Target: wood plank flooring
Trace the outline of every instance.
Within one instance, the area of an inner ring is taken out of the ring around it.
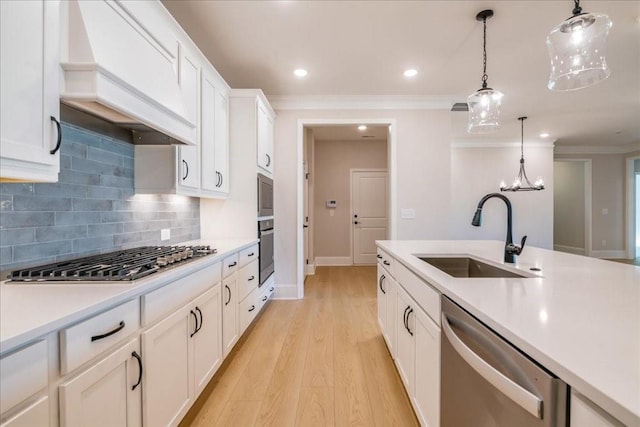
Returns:
[[[376,267],[318,267],[315,275],[307,278],[305,285],[305,299],[296,301],[271,301],[236,346],[182,422],[180,426],[234,426],[418,426],[417,420],[380,332],[377,320],[376,291]]]

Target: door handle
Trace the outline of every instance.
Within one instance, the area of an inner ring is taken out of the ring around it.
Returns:
[[[441,319],[441,325],[447,339],[456,351],[466,362],[471,367],[481,376],[498,390],[528,412],[539,419],[542,419],[542,413],[543,401],[535,395],[530,392],[501,373],[470,349],[455,333],[451,327],[446,315],[442,312]]]
[[[303,224],[303,228],[305,228],[305,229],[309,227],[309,226],[305,224],[304,226]]]
[[[190,310],[190,314],[193,315],[193,316],[195,320],[195,326],[194,333],[193,331],[190,335],[190,338],[194,336],[198,331],[198,318],[196,314],[193,310]]]
[[[403,318],[403,320],[405,328],[406,329],[408,330],[407,321],[407,313],[410,308],[410,306],[407,306],[404,311]]]
[[[59,121],[53,116],[50,116],[50,119],[56,124],[57,132],[57,138],[56,145],[50,152],[51,155],[55,154],[60,148],[61,144],[62,136],[61,125]]]
[[[228,298],[226,302],[225,301],[225,306],[227,306],[231,300],[231,291],[229,287],[227,286],[229,285],[225,285],[226,290],[227,288],[228,294]]]
[[[203,315],[201,310],[196,305],[195,310],[199,313],[200,317],[200,325],[195,332],[196,333],[200,331],[203,325]]]
[[[186,180],[187,176],[188,178],[189,170],[188,164],[183,158],[182,163],[184,164],[185,168],[185,174],[182,178],[182,180]]]
[[[355,226],[356,225],[360,223],[358,221],[354,221]]]
[[[410,308],[407,314],[406,318],[407,330],[412,337],[414,335],[412,330],[410,329],[409,324],[409,318],[411,314],[414,310],[411,308]]]
[[[379,282],[379,287],[383,294],[386,294],[386,292],[382,286],[382,283],[385,278],[385,276],[383,273],[380,277]]]
[[[133,385],[131,389],[132,391],[136,389],[141,383],[143,374],[143,368],[141,356],[135,351],[133,351],[131,355],[137,360],[139,368],[139,374],[137,382]]]

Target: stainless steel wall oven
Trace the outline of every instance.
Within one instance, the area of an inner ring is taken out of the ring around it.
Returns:
[[[274,219],[268,219],[259,221],[258,222],[258,236],[260,240],[259,245],[259,281],[261,287],[274,272]]]
[[[258,217],[273,216],[273,180],[265,175],[259,174],[257,176],[258,185],[257,192],[258,202],[257,200],[258,210]]]

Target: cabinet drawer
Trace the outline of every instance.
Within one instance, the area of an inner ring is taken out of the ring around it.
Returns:
[[[61,371],[63,375],[73,370],[127,337],[139,329],[140,323],[140,304],[137,298],[64,330],[60,331],[60,359]]]
[[[395,261],[393,257],[392,257],[382,249],[378,248],[377,251],[377,259],[378,263],[384,267],[391,275],[395,275],[394,270],[394,265]]]
[[[240,302],[239,309],[239,313],[240,333],[244,332],[251,323],[257,314],[259,310],[259,293],[256,287],[245,299]]]
[[[423,280],[412,272],[401,263],[396,262],[394,266],[395,272],[395,277],[397,281],[413,298],[431,318],[440,327],[440,315],[441,311],[440,302],[440,294]]]
[[[238,255],[237,253],[228,257],[223,260],[222,271],[222,278],[226,278],[233,273],[238,270]]]
[[[258,249],[258,245],[254,245],[250,247],[239,252],[239,269],[247,265],[254,260],[258,259],[259,253]]]
[[[221,263],[216,263],[154,291],[142,296],[142,325],[146,326],[164,317],[198,296],[204,292],[210,287],[217,283],[221,280]]]
[[[257,288],[259,284],[259,265],[258,260],[256,260],[239,270],[238,275],[238,295],[239,299],[242,299],[246,296],[253,290]]]
[[[274,288],[273,286],[263,286],[264,289],[260,289],[261,293],[260,294],[258,304],[259,302],[259,309],[260,311],[263,307],[268,301],[270,299],[273,292]]]
[[[3,413],[33,395],[47,386],[48,382],[48,349],[46,340],[41,340],[22,349],[0,359],[0,413]]]

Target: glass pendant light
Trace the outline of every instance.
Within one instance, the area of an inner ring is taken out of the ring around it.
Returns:
[[[536,191],[544,189],[544,180],[540,177],[536,178],[536,181],[532,184],[527,177],[524,164],[525,163],[523,151],[523,124],[527,117],[520,117],[517,119],[521,121],[521,155],[519,172],[512,184],[509,188],[503,180],[500,184],[500,189],[502,192],[507,191]]]
[[[605,54],[606,42],[612,23],[608,16],[603,14],[583,13],[578,0],[574,0],[573,15],[552,29],[546,40],[551,62],[551,71],[548,86],[549,90],[560,91],[568,91],[584,88],[595,84],[609,77],[610,71],[606,61]]]
[[[487,86],[488,77],[487,72],[486,33],[486,21],[493,16],[493,10],[483,10],[477,14],[476,20],[483,22],[483,66],[482,87],[468,97],[469,117],[467,132],[480,134],[492,132],[496,130],[500,127],[499,120],[500,110],[503,94],[499,91],[493,89]]]

